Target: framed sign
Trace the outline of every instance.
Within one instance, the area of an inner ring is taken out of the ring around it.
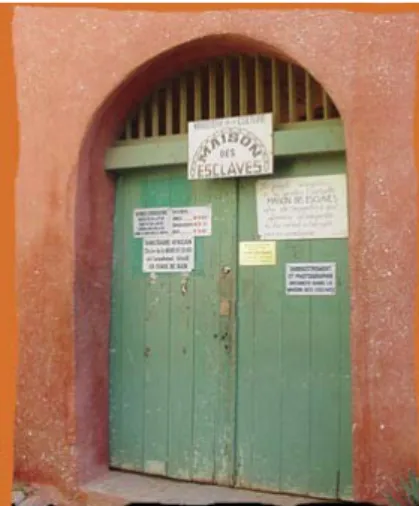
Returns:
[[[193,180],[231,178],[269,175],[273,173],[273,138],[272,113],[190,122],[188,126],[188,179]]]

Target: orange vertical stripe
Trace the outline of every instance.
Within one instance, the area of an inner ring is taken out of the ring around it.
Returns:
[[[2,145],[2,183],[0,187],[0,229],[2,233],[2,240],[0,270],[1,311],[0,324],[0,458],[0,505],[10,504],[10,498],[13,474],[13,450],[14,416],[16,396],[15,386],[17,355],[17,326],[15,296],[15,275],[14,208],[14,181],[17,167],[18,145],[17,136],[18,128],[14,70],[12,48],[12,21],[14,6],[3,4],[0,7],[0,59],[2,68],[0,80],[1,92],[1,103],[0,108],[2,120],[0,122]]]
[[[416,391],[417,425],[418,441],[419,439],[419,278],[419,223],[416,230],[416,246],[417,250],[416,271],[416,289],[414,333],[415,351],[415,361]],[[419,177],[419,96],[419,37],[417,43],[416,66],[416,78],[414,116],[414,143],[415,161],[417,176],[416,190],[417,214],[417,221],[419,218],[419,185],[418,183]],[[417,470],[419,473],[419,456],[418,454]]]

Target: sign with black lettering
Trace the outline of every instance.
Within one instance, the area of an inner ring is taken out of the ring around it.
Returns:
[[[268,175],[273,173],[273,140],[272,113],[268,113],[193,122],[188,124],[188,179],[192,180],[230,178]]]
[[[178,235],[193,236],[210,236],[212,232],[212,212],[211,205],[204,206],[173,208],[164,207],[160,208],[140,208],[134,210],[133,221],[133,229],[134,237],[137,238]]]
[[[175,272],[189,272],[194,269],[195,257],[195,241],[193,237],[171,236],[173,237],[148,237],[143,239],[143,271],[147,273],[158,272],[162,273]]]
[[[336,263],[328,262],[320,263],[287,263],[285,276],[286,278],[286,295],[311,295],[309,296],[321,295],[325,296],[336,295]]]
[[[348,234],[346,174],[287,178],[278,178],[258,181],[256,186],[257,208],[258,234],[262,239],[271,240],[285,240],[335,238],[346,238]]]
[[[169,208],[146,208],[134,209],[133,218],[133,233],[135,238],[140,238],[150,236],[166,236],[170,234],[170,229],[171,219]]]

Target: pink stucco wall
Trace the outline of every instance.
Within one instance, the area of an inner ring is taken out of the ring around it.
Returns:
[[[282,11],[245,10],[196,13],[117,12],[90,8],[21,7],[17,8],[13,27],[20,124],[20,159],[16,190],[17,214],[17,265],[20,336],[20,361],[17,410],[16,469],[17,477],[51,483],[72,490],[107,467],[107,369],[113,199],[113,182],[103,171],[103,158],[118,123],[134,101],[166,73],[176,69],[182,62],[230,49],[263,51],[290,57],[308,70],[324,85],[339,108],[345,122],[350,198],[350,258],[352,293],[351,336],[352,345],[354,472],[356,498],[376,499],[389,483],[417,462],[416,404],[414,382],[413,302],[416,279],[416,175],[412,147],[417,15],[374,15],[335,11],[294,10]]]

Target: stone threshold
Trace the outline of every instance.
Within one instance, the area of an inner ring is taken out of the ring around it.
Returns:
[[[227,487],[186,482],[125,472],[109,471],[102,476],[84,485],[81,490],[87,497],[87,506],[124,506],[130,503],[160,503],[167,504],[204,505],[214,503],[256,503],[279,506],[295,506],[300,504],[318,502],[312,498],[252,491]]]

